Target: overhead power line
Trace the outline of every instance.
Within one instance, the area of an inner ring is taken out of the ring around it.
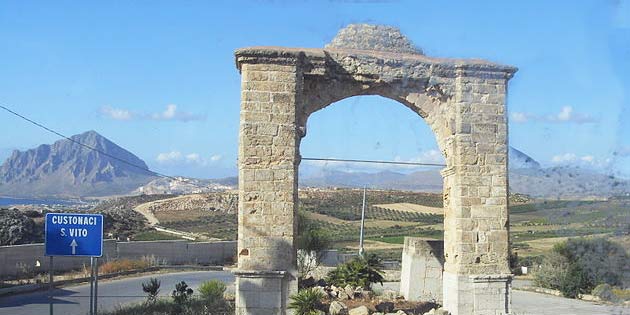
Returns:
[[[97,152],[125,164],[138,169],[157,176],[174,180],[181,180],[181,179],[150,170],[149,169],[125,160],[110,154],[92,146],[83,143],[65,135],[44,125],[22,115],[0,104],[0,108],[30,123],[47,131],[65,139],[77,144],[86,148]]]
[[[157,172],[110,154],[99,149],[76,140],[61,133],[53,129],[20,114],[0,104],[0,108],[15,116],[49,132],[67,140],[77,144],[90,150],[92,150],[130,166],[159,177],[166,178],[177,181],[184,181],[200,188],[204,188],[203,187],[187,181],[181,178],[168,175]],[[432,163],[410,162],[393,161],[371,160],[347,159],[305,157],[301,160],[318,161],[341,162],[362,163],[385,164],[402,165],[425,166],[445,167],[445,164]]]
[[[431,163],[411,162],[393,161],[371,160],[346,159],[326,158],[315,158],[303,157],[302,160],[317,161],[323,161],[342,162],[363,163],[386,164],[404,165],[425,166],[446,167],[446,164]]]

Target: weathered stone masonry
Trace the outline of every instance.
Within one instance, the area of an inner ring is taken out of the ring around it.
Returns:
[[[310,114],[342,99],[358,95],[378,95],[398,101],[423,117],[435,133],[439,147],[445,157],[447,166],[442,172],[444,179],[445,219],[444,270],[443,298],[445,307],[455,315],[507,314],[510,308],[509,293],[507,189],[507,148],[506,86],[516,69],[479,60],[455,60],[431,58],[410,50],[405,38],[388,27],[386,36],[404,44],[404,51],[379,37],[361,36],[361,26],[350,26],[351,34],[322,49],[259,47],[236,50],[236,61],[242,77],[241,114],[239,153],[239,214],[237,292],[237,314],[285,314],[289,295],[297,291],[295,247],[293,239],[296,232],[295,213],[297,209],[297,172],[300,161],[299,146],[302,137],[306,136],[306,123]],[[356,39],[353,45],[344,46],[347,38]]]

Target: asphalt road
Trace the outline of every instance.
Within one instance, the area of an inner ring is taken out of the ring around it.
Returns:
[[[518,290],[513,290],[513,315],[630,315],[630,307],[599,305],[595,303]],[[99,282],[99,309],[112,309],[119,305],[134,302],[139,302],[145,299],[144,294],[141,289],[141,283],[152,276],[144,276],[142,277]],[[0,298],[0,315],[33,315],[48,314],[48,305],[47,292],[41,291],[20,295]],[[202,272],[186,272],[154,275],[162,282],[160,295],[169,296],[176,283],[183,280],[195,290],[201,282],[213,279],[218,279],[228,284],[228,292],[233,292],[234,277],[230,272],[222,271],[206,271]],[[54,290],[54,313],[61,315],[85,315],[89,306],[89,285],[81,285]],[[387,288],[394,289],[398,287],[397,283],[386,283]]]
[[[160,296],[169,296],[178,282],[184,281],[196,291],[200,283],[212,279],[218,279],[228,284],[228,292],[233,292],[234,276],[228,271],[197,271],[195,272],[183,272],[164,274],[157,274],[153,276],[146,276],[109,281],[99,281],[98,296],[99,309],[113,309],[119,305],[134,302],[140,302],[146,299],[141,287],[141,283],[152,277],[158,278],[161,282]],[[47,290],[0,298],[0,315],[36,315],[49,314],[49,302]],[[90,285],[83,285],[61,288],[54,290],[54,301],[53,306],[54,314],[63,315],[83,315],[88,314]]]

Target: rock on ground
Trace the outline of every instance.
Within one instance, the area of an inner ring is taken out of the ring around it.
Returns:
[[[332,315],[348,315],[348,309],[346,305],[345,304],[338,301],[333,301],[330,305],[329,310],[329,314]]]
[[[365,306],[359,306],[359,307],[351,309],[349,312],[349,315],[369,315],[370,313],[369,309]]]

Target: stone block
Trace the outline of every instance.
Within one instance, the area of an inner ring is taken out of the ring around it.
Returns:
[[[349,315],[370,315],[370,313],[369,309],[365,306],[361,306],[354,308],[349,311]]]
[[[406,237],[403,252],[402,261],[400,293],[408,300],[415,301],[423,301],[432,300],[441,301],[441,286],[443,263],[443,242],[426,240],[419,238]]]
[[[348,315],[348,310],[347,306],[343,303],[338,301],[332,301],[329,307],[329,314],[332,315]]]

